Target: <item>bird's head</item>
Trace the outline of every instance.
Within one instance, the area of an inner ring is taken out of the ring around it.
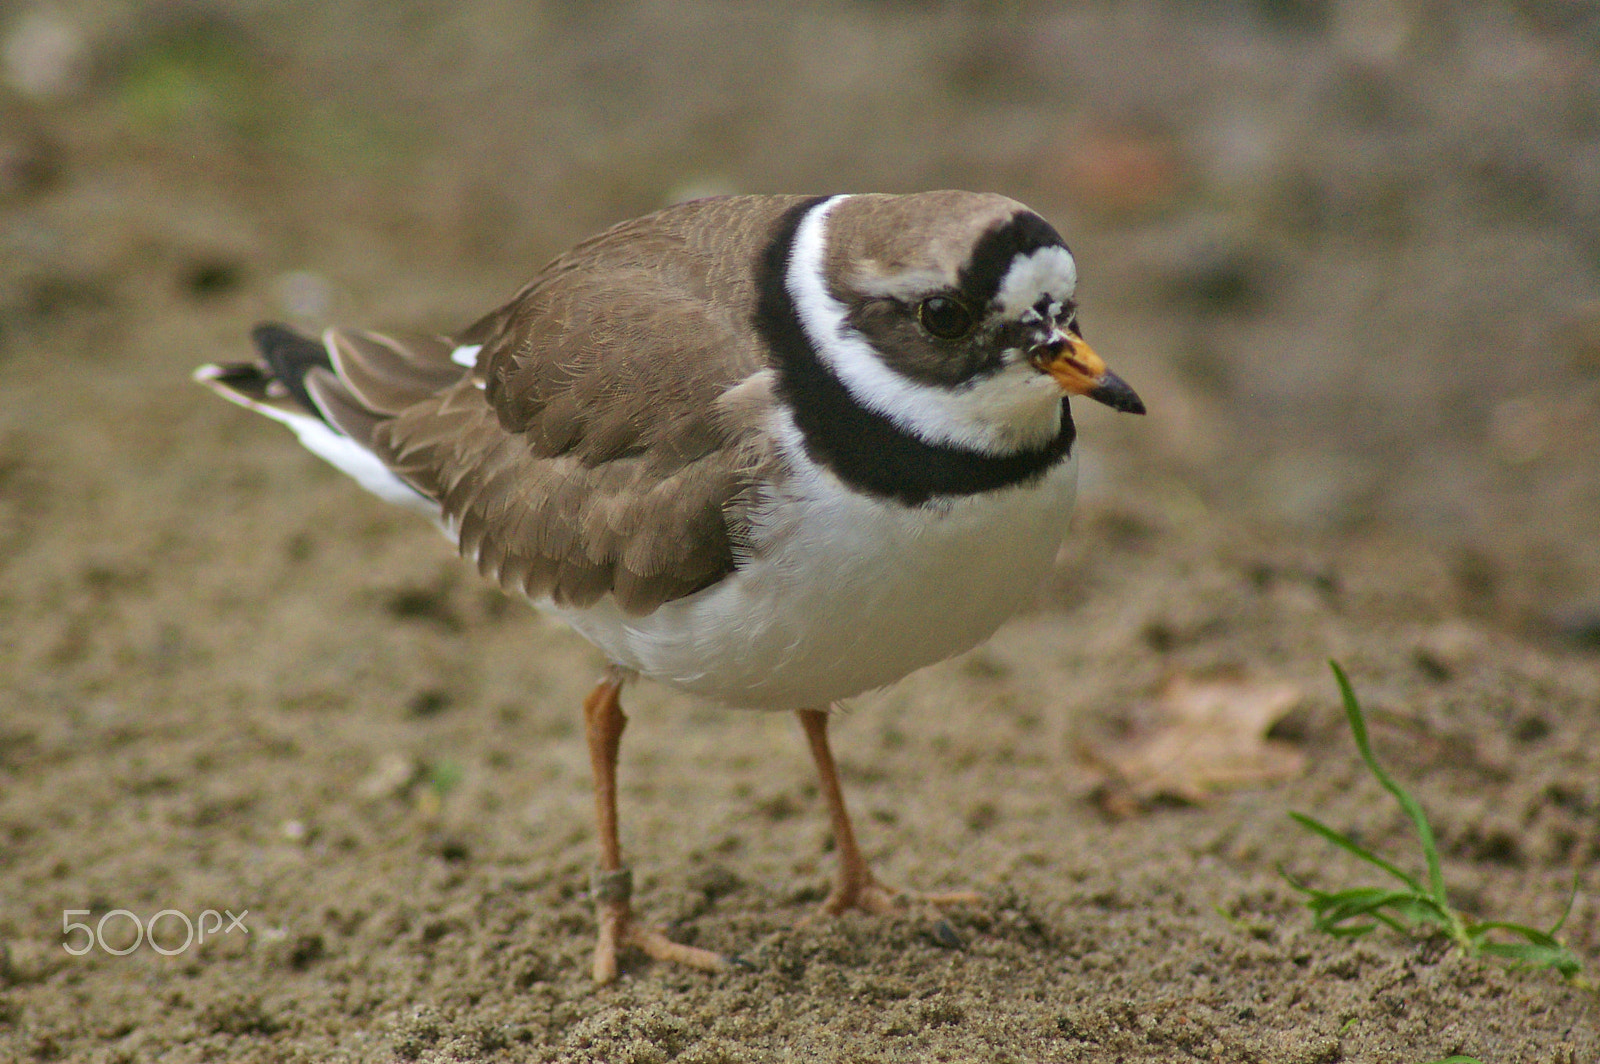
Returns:
[[[797,235],[788,279],[797,310],[818,354],[858,400],[925,440],[997,454],[1033,447],[1059,432],[1063,395],[1082,395],[1124,412],[1144,413],[1142,401],[1084,340],[1076,299],[1077,268],[1069,248],[1051,225],[1024,205],[998,195],[932,191],[915,195],[839,197],[806,216]]]

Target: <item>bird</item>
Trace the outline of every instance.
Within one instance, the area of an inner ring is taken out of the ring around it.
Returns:
[[[333,328],[315,340],[276,323],[254,328],[255,358],[200,366],[193,377],[230,400],[288,426],[304,445],[383,499],[427,514],[485,578],[562,620],[600,649],[608,664],[582,706],[593,777],[599,857],[590,885],[597,928],[591,975],[601,985],[618,978],[621,949],[710,971],[728,967],[728,956],[678,942],[637,915],[618,836],[616,781],[624,684],[643,677],[729,707],[795,712],[815,764],[838,855],[833,883],[816,916],[976,901],[977,894],[914,895],[878,881],[859,848],[827,735],[830,715],[841,702],[977,646],[1033,600],[1063,541],[1075,492],[1076,432],[1068,399],[1079,395],[1124,412],[1144,414],[1143,402],[1085,341],[1078,311],[1076,258],[1044,216],[1001,194],[943,190],[904,194],[732,195],[683,202],[610,227],[558,255],[505,303],[454,335],[402,341],[380,332]]]

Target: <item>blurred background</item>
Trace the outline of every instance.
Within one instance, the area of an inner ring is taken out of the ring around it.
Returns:
[[[0,10],[0,298],[0,517],[17,530],[49,468],[133,440],[105,422],[159,421],[202,398],[179,383],[195,362],[243,355],[249,321],[450,329],[501,300],[563,246],[607,224],[687,197],[724,192],[901,191],[948,186],[1001,191],[1028,202],[1057,224],[1081,260],[1083,320],[1090,338],[1151,405],[1143,422],[1084,411],[1085,488],[1090,500],[1137,486],[1182,521],[1223,510],[1311,536],[1405,537],[1436,551],[1469,609],[1579,645],[1600,639],[1600,7],[1580,0],[1294,0],[918,3],[862,0],[769,5],[705,2],[9,1]],[[138,445],[175,459],[183,444],[142,433]]]
[[[1278,870],[1343,888],[1352,862],[1286,824],[1294,807],[1413,861],[1411,828],[1355,759],[1325,662],[1349,666],[1383,760],[1426,804],[1464,909],[1562,931],[1586,958],[1600,941],[1600,772],[1600,5],[1593,0],[1218,0],[735,3],[710,0],[0,0],[0,1044],[34,1060],[666,1059],[628,1033],[656,1031],[679,1060],[750,1060],[795,1029],[779,1059],[886,1059],[947,1057],[1163,1060],[1183,1046],[1214,1061],[1595,1059],[1591,998],[1552,979],[1471,965],[1382,932],[1355,943],[1314,934]],[[688,197],[724,192],[910,191],[944,186],[1004,192],[1040,210],[1074,247],[1086,335],[1150,407],[1145,419],[1079,404],[1082,499],[1042,608],[973,653],[857,701],[835,732],[847,789],[886,882],[995,892],[959,955],[899,919],[883,935],[849,922],[796,929],[830,863],[811,771],[785,715],[729,714],[646,683],[629,692],[623,829],[652,917],[728,951],[772,943],[773,966],[727,984],[643,968],[612,997],[588,985],[593,806],[576,708],[602,661],[582,640],[488,587],[411,515],[368,498],[274,425],[221,402],[188,380],[196,364],[247,357],[255,322],[451,331],[506,299],[554,254],[601,227]],[[63,911],[155,913],[251,910],[252,944],[222,938],[192,959],[62,952]],[[1195,677],[1223,680],[1221,738],[1163,730],[1197,703]],[[1184,750],[1178,787],[1127,769],[1127,750]]]

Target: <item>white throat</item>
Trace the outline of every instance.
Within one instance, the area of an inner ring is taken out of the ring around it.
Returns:
[[[838,379],[859,404],[891,420],[898,428],[925,441],[992,455],[1008,454],[1044,443],[1060,432],[1060,389],[1047,375],[1039,373],[1017,352],[1010,352],[1001,371],[953,389],[915,381],[895,371],[880,358],[864,335],[846,323],[847,308],[830,294],[824,274],[827,245],[827,217],[834,207],[849,197],[840,194],[818,204],[805,213],[795,236],[785,282],[804,331],[825,367]]]

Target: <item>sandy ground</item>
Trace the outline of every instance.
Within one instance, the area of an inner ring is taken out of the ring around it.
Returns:
[[[1600,929],[1600,23],[1579,4],[1230,4],[1204,16],[1183,5],[818,4],[765,14],[714,4],[507,5],[64,3],[5,7],[0,131],[0,1060],[1180,1061],[1425,1064],[1457,1052],[1495,1063],[1600,1061],[1600,1001],[1548,972],[1519,971],[1386,931],[1353,942],[1318,933],[1279,869],[1325,888],[1375,882],[1376,874],[1294,826],[1287,811],[1307,811],[1420,872],[1409,824],[1356,758],[1326,661],[1344,662],[1368,708],[1377,754],[1430,811],[1455,904],[1474,914],[1550,927],[1579,883],[1561,937],[1598,975]],[[596,227],[695,192],[946,187],[1001,189],[1054,218],[1079,255],[1088,334],[1151,406],[1143,421],[1082,409],[1083,493],[1070,542],[1032,612],[979,650],[852,704],[833,732],[865,847],[884,879],[921,890],[977,888],[988,902],[949,915],[800,923],[826,891],[832,854],[809,763],[793,719],[719,710],[644,684],[630,691],[622,786],[624,838],[644,911],[686,940],[741,956],[741,969],[711,977],[628,958],[617,986],[590,985],[592,822],[578,703],[602,662],[579,638],[482,586],[426,526],[363,495],[280,432],[186,382],[196,362],[240,356],[255,320],[450,328],[506,296],[549,254]],[[1214,690],[1233,730],[1162,731]],[[183,947],[183,922],[236,915],[244,926]],[[1162,735],[1185,754],[1175,775],[1139,766]],[[93,949],[75,957],[63,920],[100,926]],[[139,947],[121,911],[164,920]]]

